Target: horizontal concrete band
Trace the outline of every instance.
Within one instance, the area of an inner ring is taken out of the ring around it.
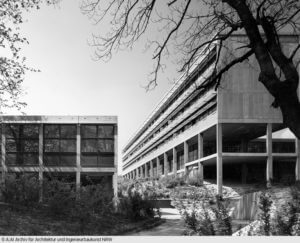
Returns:
[[[97,124],[99,123],[114,124],[118,123],[118,121],[117,116],[0,116],[0,123],[63,123],[61,124],[69,123],[73,124],[72,123],[76,124],[81,123],[93,124],[93,123]]]
[[[105,172],[110,172],[115,173],[117,172],[117,168],[111,167],[107,168],[103,167],[104,168],[94,167],[80,167],[82,168],[74,167],[50,167],[30,166],[24,167],[10,166],[6,166],[6,167],[4,170],[2,166],[0,169],[1,171],[10,172],[87,172],[91,173],[96,172],[94,173]]]

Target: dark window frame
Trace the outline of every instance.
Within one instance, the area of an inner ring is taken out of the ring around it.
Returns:
[[[77,124],[44,124],[43,129],[43,157],[44,165],[46,161],[46,157],[52,157],[50,156],[58,157],[59,164],[57,166],[70,166],[62,164],[62,158],[65,157],[70,156],[74,156],[74,160],[75,162],[73,166],[76,166],[76,154],[77,142],[76,144],[77,138]],[[75,151],[71,152],[67,151],[62,151],[62,140],[75,141]],[[45,147],[47,139],[49,141],[58,140],[58,150],[60,151],[47,151],[45,150],[46,146]],[[65,136],[62,136],[62,127],[65,127],[63,126],[75,127],[75,132],[74,136],[69,137]],[[45,131],[47,126],[57,126],[58,128],[58,136],[46,136]],[[47,166],[54,166],[56,165],[45,165]]]
[[[31,124],[15,123],[11,123],[13,124],[7,123],[9,124],[4,124],[4,131],[6,139],[5,145],[6,165],[9,166],[34,166],[38,165],[39,147],[39,124]],[[37,143],[37,147],[36,151],[24,151],[25,145],[24,147],[25,141],[32,141]],[[24,130],[27,126],[31,126],[36,127],[33,129],[37,129],[37,133],[33,136],[28,136],[24,135]],[[8,130],[10,126],[18,127],[20,129],[19,132],[20,134],[14,136],[8,136]],[[30,155],[37,161],[34,163],[24,164],[24,157],[28,156]],[[16,151],[9,151],[7,147],[7,145],[10,140],[16,144]],[[16,162],[15,160],[13,164],[8,164],[9,160],[8,158],[11,154],[16,156]],[[21,151],[17,151],[17,144],[15,143],[19,142],[19,140],[22,145],[21,147]],[[17,161],[17,160],[18,155],[22,161]]]
[[[113,161],[114,161],[115,151],[115,125],[111,124],[81,124],[80,129],[81,138],[80,145],[81,143],[80,149],[81,147],[80,152],[82,157],[81,162],[82,160],[83,162],[85,157],[96,157],[97,162],[97,166],[91,166],[94,167],[102,167],[101,165],[101,161],[102,157],[113,157]],[[98,150],[97,152],[89,152],[83,151],[84,146],[83,145],[84,141],[88,141],[89,140],[95,140],[97,144],[97,146],[99,145],[98,141],[112,141],[113,146],[113,150],[111,151],[102,151]],[[112,127],[112,135],[109,137],[104,136],[100,136],[100,131],[99,127],[106,127]],[[96,128],[96,132],[94,136],[84,136],[84,132],[83,129],[89,126],[95,126]],[[113,164],[108,167],[114,167],[114,162]],[[84,167],[84,163],[81,163],[83,167]]]

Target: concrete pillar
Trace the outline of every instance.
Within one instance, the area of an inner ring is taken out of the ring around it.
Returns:
[[[141,168],[141,178],[145,178],[144,169],[144,165],[141,165],[140,170]]]
[[[184,171],[185,176],[188,176],[189,173],[188,166],[185,165],[188,163],[188,144],[186,140],[184,143],[184,165],[185,173]]]
[[[117,125],[114,125],[114,167],[115,171],[113,175],[113,189],[115,206],[115,208],[118,200],[118,182],[117,184],[118,178],[118,129]]]
[[[168,157],[166,151],[164,154],[164,175],[167,176],[168,174]]]
[[[198,160],[204,157],[203,148],[203,136],[200,132],[200,134],[198,134]],[[203,185],[204,178],[203,173],[203,164],[199,161],[198,164],[199,183],[202,185]]]
[[[79,192],[81,180],[81,141],[80,126],[81,125],[77,124],[76,145],[76,191]]]
[[[80,188],[81,178],[80,179],[81,175],[80,171],[76,171],[76,192],[79,192]]]
[[[43,200],[43,124],[40,124],[39,129],[39,157],[38,155],[39,161],[39,202],[42,202]]]
[[[138,179],[139,177],[139,170],[140,169],[136,168],[136,174],[135,179]]]
[[[173,173],[176,177],[177,175],[177,152],[175,146],[173,149]]]
[[[157,177],[161,176],[160,175],[160,169],[161,171],[160,166],[160,162],[159,157],[156,158],[157,172]]]
[[[148,170],[148,163],[146,163],[145,166],[145,178],[149,177],[148,176],[149,171]]]
[[[116,173],[115,173],[113,175],[113,187],[114,201],[115,203],[113,204],[116,204],[116,200],[118,199],[118,189],[117,191],[118,186],[117,182],[118,178],[118,174]]]
[[[222,152],[222,123],[218,123],[216,126],[216,133],[217,151],[217,189],[217,194],[222,197],[223,176],[223,171]]]
[[[6,156],[6,147],[5,149],[6,143],[5,128],[5,124],[0,125],[2,126],[1,143],[1,157],[2,173],[2,179],[1,177],[2,181],[0,182],[4,183],[5,181],[5,176],[7,171],[6,162],[5,164]]]
[[[295,150],[297,155],[296,159],[296,163],[295,174],[296,181],[300,181],[300,140],[296,138],[295,144],[296,146],[296,150]]]
[[[150,163],[150,177],[153,178],[154,176],[153,164],[153,160],[151,160]]]
[[[270,187],[271,185],[271,181],[273,178],[273,166],[272,149],[272,124],[268,122],[267,127],[266,142],[267,158],[266,171],[266,175],[267,187]]]

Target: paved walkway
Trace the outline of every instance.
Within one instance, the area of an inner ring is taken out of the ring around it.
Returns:
[[[158,226],[151,229],[127,234],[129,236],[180,236],[184,230],[184,222],[179,213],[177,209],[173,208],[161,208],[162,216],[162,218],[166,219],[166,222]]]

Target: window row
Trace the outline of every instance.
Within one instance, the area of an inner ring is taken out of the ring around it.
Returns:
[[[86,153],[95,153],[110,152],[110,153],[114,152],[114,140],[110,139],[90,139],[86,140],[81,140],[81,152]],[[72,153],[76,153],[76,140],[50,139],[44,139],[44,153],[52,153],[50,152],[58,153],[65,153],[63,152]],[[20,139],[16,140],[12,139],[8,139],[6,142],[6,152],[16,152],[20,153],[33,152],[39,153],[39,140],[30,140]]]
[[[10,153],[6,155],[6,159],[5,164],[8,166],[37,166],[39,163],[38,154],[30,153],[22,154],[14,153]],[[81,158],[81,163],[80,163],[82,167],[114,167],[114,154],[107,154],[105,155],[82,155]],[[43,157],[43,166],[59,166],[76,167],[76,155],[57,154],[45,154]]]
[[[19,138],[39,138],[39,124],[5,124],[5,130],[6,138],[16,139]],[[69,139],[76,138],[77,130],[77,125],[73,124],[71,125],[65,124],[67,125],[57,124],[45,124],[43,130],[44,138],[60,138]],[[114,138],[114,125],[105,125],[80,125],[80,131],[82,138]]]

